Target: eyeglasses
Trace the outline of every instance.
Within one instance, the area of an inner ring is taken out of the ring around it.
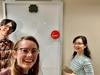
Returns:
[[[21,48],[17,49],[22,51],[22,53],[27,54],[29,53],[29,51],[33,54],[38,54],[39,53],[39,49],[33,48],[34,49],[24,48]]]
[[[75,42],[74,45],[83,45],[85,43],[79,42]]]

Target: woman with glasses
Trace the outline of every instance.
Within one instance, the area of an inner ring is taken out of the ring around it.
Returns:
[[[11,67],[1,72],[0,75],[40,75],[38,74],[39,72],[39,45],[36,39],[32,36],[26,36],[22,37],[19,41],[17,41],[14,47],[13,54],[13,59],[14,59]]]
[[[88,47],[87,38],[84,36],[78,36],[74,38],[73,43],[74,51],[71,62],[70,68],[73,72],[73,73],[69,75],[94,75],[93,67],[91,61],[91,55]],[[67,68],[64,68],[65,72],[67,72]]]

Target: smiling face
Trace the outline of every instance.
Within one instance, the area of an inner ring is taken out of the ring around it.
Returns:
[[[12,31],[12,25],[10,21],[9,23],[8,23],[5,25],[0,26],[1,34],[5,36],[8,36]]]
[[[37,48],[37,46],[35,42],[28,40],[23,40],[19,42],[17,51],[16,52],[15,57],[17,60],[17,64],[24,69],[28,70],[29,69],[34,65],[37,59],[39,52]]]
[[[78,38],[78,40],[77,38],[73,44],[75,52],[77,52],[79,54],[83,54],[84,50],[85,47],[86,49],[86,47],[83,42],[81,38]]]

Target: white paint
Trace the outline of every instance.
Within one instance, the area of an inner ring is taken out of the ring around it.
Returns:
[[[5,16],[5,17],[15,20],[17,23],[18,24],[17,29],[10,37],[13,41],[15,41],[21,37],[22,36],[27,35],[31,35],[35,36],[38,40],[40,44],[40,52],[41,56],[40,58],[41,62],[40,62],[43,75],[61,75],[61,64],[62,60],[61,58],[62,54],[61,56],[62,50],[62,37],[63,17],[62,19],[63,13],[63,5],[61,1],[55,2],[33,2],[35,1],[29,2],[20,2],[16,1],[18,2],[7,2],[9,3],[6,2],[3,4],[7,3],[6,4],[5,6],[8,8],[6,9],[7,13]],[[38,13],[30,13],[28,10],[28,8],[30,4],[35,4],[37,5],[39,10]],[[59,30],[59,31],[61,35],[59,39],[55,40],[52,39],[50,35],[53,30],[56,30],[54,29]],[[4,13],[5,15],[5,10]]]

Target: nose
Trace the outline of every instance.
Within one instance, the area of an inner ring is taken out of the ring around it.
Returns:
[[[30,50],[27,54],[28,57],[32,57],[32,54]]]

